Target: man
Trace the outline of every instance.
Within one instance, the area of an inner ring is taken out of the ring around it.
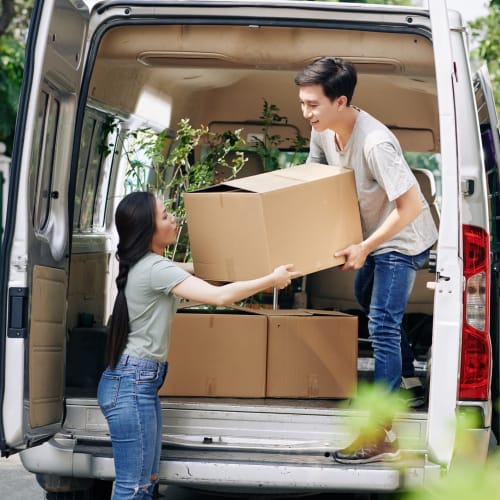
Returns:
[[[357,81],[357,75],[353,66],[339,58],[325,57],[310,64],[296,75],[295,82],[299,87],[299,94],[303,115],[310,122],[312,129],[308,161],[343,166],[354,170],[363,231],[363,241],[339,251],[335,255],[346,257],[342,270],[356,269],[355,294],[361,306],[368,316],[368,328],[373,344],[375,362],[374,383],[382,384],[390,391],[398,391],[401,381],[401,326],[405,309],[413,286],[417,270],[424,266],[428,258],[429,249],[437,239],[437,231],[428,207],[417,182],[406,162],[397,139],[387,127],[366,112],[350,104]],[[397,459],[400,453],[398,442],[392,430],[392,417],[387,421],[374,421],[375,433],[361,432],[357,439],[349,446],[334,453],[334,457],[338,462],[352,464]]]

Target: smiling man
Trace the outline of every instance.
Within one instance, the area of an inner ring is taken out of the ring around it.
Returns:
[[[363,230],[363,241],[335,253],[346,258],[342,269],[357,269],[354,294],[368,317],[368,326],[373,345],[375,364],[374,380],[391,391],[397,391],[401,385],[402,367],[401,338],[403,333],[401,327],[404,313],[414,282],[417,270],[425,265],[431,247],[437,239],[437,231],[429,209],[416,180],[405,160],[397,138],[386,126],[366,112],[350,104],[358,78],[353,65],[339,58],[325,57],[310,64],[297,74],[294,81],[299,87],[299,96],[303,114],[312,127],[308,161],[346,167],[354,170]],[[382,421],[373,415],[372,423],[378,431],[363,431],[351,445],[334,453],[335,460],[342,463],[363,463],[398,459],[400,452],[396,437],[392,430],[392,418]]]

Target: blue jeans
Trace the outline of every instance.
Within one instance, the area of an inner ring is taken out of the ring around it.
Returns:
[[[429,249],[420,254],[413,256],[404,255],[398,252],[389,252],[381,254],[368,256],[362,268],[357,271],[354,285],[356,298],[368,317],[368,329],[373,345],[375,364],[374,381],[386,385],[390,391],[398,390],[401,382],[402,367],[401,330],[404,312],[414,284],[417,270],[421,269],[428,259]],[[412,355],[406,352],[406,356]]]
[[[167,363],[162,363],[123,354],[114,370],[108,368],[103,372],[98,387],[98,402],[108,423],[112,443],[115,468],[115,486],[113,500],[138,499],[151,499],[154,485],[158,482],[160,457],[162,441],[162,422],[160,400],[158,396],[158,390],[163,383],[167,370]]]
[[[415,372],[414,364],[415,358],[414,353],[408,339],[407,333],[403,327],[401,327],[401,343],[402,365],[402,377],[408,378],[415,377]]]

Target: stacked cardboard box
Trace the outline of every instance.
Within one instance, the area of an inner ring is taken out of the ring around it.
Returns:
[[[357,342],[358,336],[357,317],[339,313],[320,311],[306,311],[304,315],[295,315],[293,309],[289,315],[276,314],[268,316],[267,376],[266,383],[266,397],[312,398],[347,398],[352,396],[356,388],[357,374]]]
[[[160,390],[160,395],[185,396],[261,397],[265,396],[266,378],[267,326],[265,317],[257,314],[244,314],[236,310],[212,313],[195,310],[184,310],[177,313],[172,326],[171,341],[168,359],[169,364],[166,382]]]
[[[346,398],[351,396],[356,388],[357,374],[357,317],[333,312],[305,310],[250,310],[238,308],[224,312],[182,309],[174,319],[169,357],[169,374],[159,394],[173,396],[268,397],[301,398]]]

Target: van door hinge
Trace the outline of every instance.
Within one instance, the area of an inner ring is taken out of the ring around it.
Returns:
[[[474,194],[475,188],[475,180],[473,179],[462,179],[461,182],[461,186],[462,194],[465,196],[470,196]]]
[[[28,334],[28,303],[29,289],[27,288],[15,287],[9,289],[9,313],[8,330],[7,334],[8,338],[27,338]]]

